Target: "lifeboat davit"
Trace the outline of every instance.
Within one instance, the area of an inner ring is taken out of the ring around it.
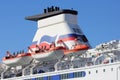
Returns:
[[[31,55],[35,60],[42,61],[47,61],[57,59],[61,59],[59,58],[63,57],[64,53],[63,49],[65,49],[61,46],[57,47],[50,48],[50,49],[46,51],[45,50],[39,51],[41,50],[33,52],[32,51]]]
[[[1,63],[0,64],[0,73],[2,73],[7,67],[5,64]]]
[[[82,51],[90,49],[89,48],[87,45],[83,44],[78,44],[76,45],[75,45],[73,49],[68,50],[64,50],[64,54],[67,55],[71,53],[73,53],[80,54]]]
[[[2,59],[2,62],[8,66],[14,67],[15,66],[27,65],[28,64],[32,61],[33,58],[32,58],[30,53],[20,53],[15,55],[7,54],[7,56]]]

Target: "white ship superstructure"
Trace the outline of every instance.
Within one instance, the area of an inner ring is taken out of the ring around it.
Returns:
[[[0,72],[1,80],[120,80],[120,41],[118,40],[113,40],[109,42],[103,43],[99,45],[94,48],[91,48],[91,47],[88,40],[80,28],[78,24],[77,17],[78,12],[74,10],[65,9],[61,10],[59,9],[61,8],[57,7],[52,6],[52,7],[45,9],[43,14],[26,17],[27,20],[37,21],[38,24],[38,28],[34,37],[32,43],[28,48],[27,52],[22,51],[15,53],[11,54],[8,50],[7,55],[2,59],[2,63],[0,65]]]

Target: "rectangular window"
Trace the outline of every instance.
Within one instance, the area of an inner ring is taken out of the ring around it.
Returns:
[[[105,69],[103,69],[103,72],[105,72]]]
[[[74,78],[81,77],[85,77],[86,73],[83,71],[79,72],[69,73],[59,75],[55,75],[51,76],[41,77],[29,79],[24,79],[27,80],[58,80],[65,79]]]
[[[80,33],[81,35],[82,31],[81,33],[80,29],[76,29],[77,33]]]
[[[82,77],[82,73],[80,72],[75,72],[74,75],[74,77]]]
[[[69,75],[67,74],[61,74],[61,79],[68,79],[69,77]]]
[[[43,77],[38,77],[40,78],[36,78],[36,80],[43,80]]]
[[[72,28],[75,33],[76,31],[76,29],[74,28]]]
[[[76,28],[72,28],[75,33],[81,33],[79,34],[83,33],[79,30],[81,29]]]
[[[74,77],[77,77],[75,78],[80,77],[85,77],[86,73],[83,71],[79,72],[75,72],[74,74]]]
[[[48,77],[44,77],[43,80],[48,80]]]
[[[52,80],[61,80],[60,77],[60,75],[55,75],[50,77],[52,77]]]
[[[48,80],[52,80],[52,77],[50,76],[48,76]]]
[[[74,78],[74,73],[70,73],[69,76],[69,78]]]
[[[84,42],[88,42],[88,41],[85,35],[82,35],[82,39]]]

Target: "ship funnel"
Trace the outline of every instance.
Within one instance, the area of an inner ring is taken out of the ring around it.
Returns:
[[[57,42],[62,40],[63,44],[61,45],[65,46],[68,49],[72,49],[77,44],[75,43],[84,44],[83,46],[82,44],[83,47],[88,49],[89,46],[90,48],[89,42],[84,34],[78,25],[77,14],[79,13],[75,10],[67,9],[63,9],[63,10],[58,7],[50,6],[52,7],[47,7],[47,9],[44,9],[44,13],[42,14],[26,17],[27,20],[37,21],[38,25],[38,29],[34,37],[33,42],[34,43],[36,42],[37,45],[42,44],[40,43],[49,44],[45,46],[49,47],[47,46],[54,42],[57,45],[55,46],[59,46],[62,44],[58,44]],[[77,41],[75,40],[78,39]],[[86,45],[88,46],[85,46]]]

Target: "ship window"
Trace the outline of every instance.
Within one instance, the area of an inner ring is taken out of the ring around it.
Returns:
[[[76,75],[78,75],[76,71],[74,74],[74,77],[79,77]]]
[[[74,78],[74,73],[69,73],[69,78]]]
[[[65,74],[61,74],[60,76],[60,79],[64,79],[73,78],[81,77],[85,77],[86,73],[83,71],[79,72],[77,72],[71,73],[67,74],[69,73]]]
[[[81,33],[80,29],[76,29],[76,32]]]
[[[103,69],[103,72],[105,72],[105,69]]]
[[[50,77],[49,75],[47,80],[52,80],[51,75]]]
[[[74,73],[74,77],[85,77],[86,73],[83,71],[81,72],[76,72]]]
[[[74,68],[78,68],[78,66],[74,66]]]
[[[79,30],[81,29],[76,28],[72,28],[75,33],[81,33],[79,34],[83,33]]]
[[[113,59],[111,59],[111,63],[113,63]]]
[[[43,80],[43,77],[38,77],[40,78],[36,78],[35,80]]]
[[[84,42],[88,42],[88,41],[85,35],[82,35],[82,39]]]
[[[91,74],[90,70],[88,73]]]
[[[96,70],[96,73],[98,73],[98,70]]]
[[[75,33],[76,31],[76,29],[74,28],[72,28]]]
[[[52,78],[52,80],[60,80],[60,75],[55,75],[51,76]]]
[[[113,71],[113,68],[111,68],[111,71]]]
[[[61,79],[68,79],[69,77],[69,75],[67,74],[62,74],[61,77]]]

